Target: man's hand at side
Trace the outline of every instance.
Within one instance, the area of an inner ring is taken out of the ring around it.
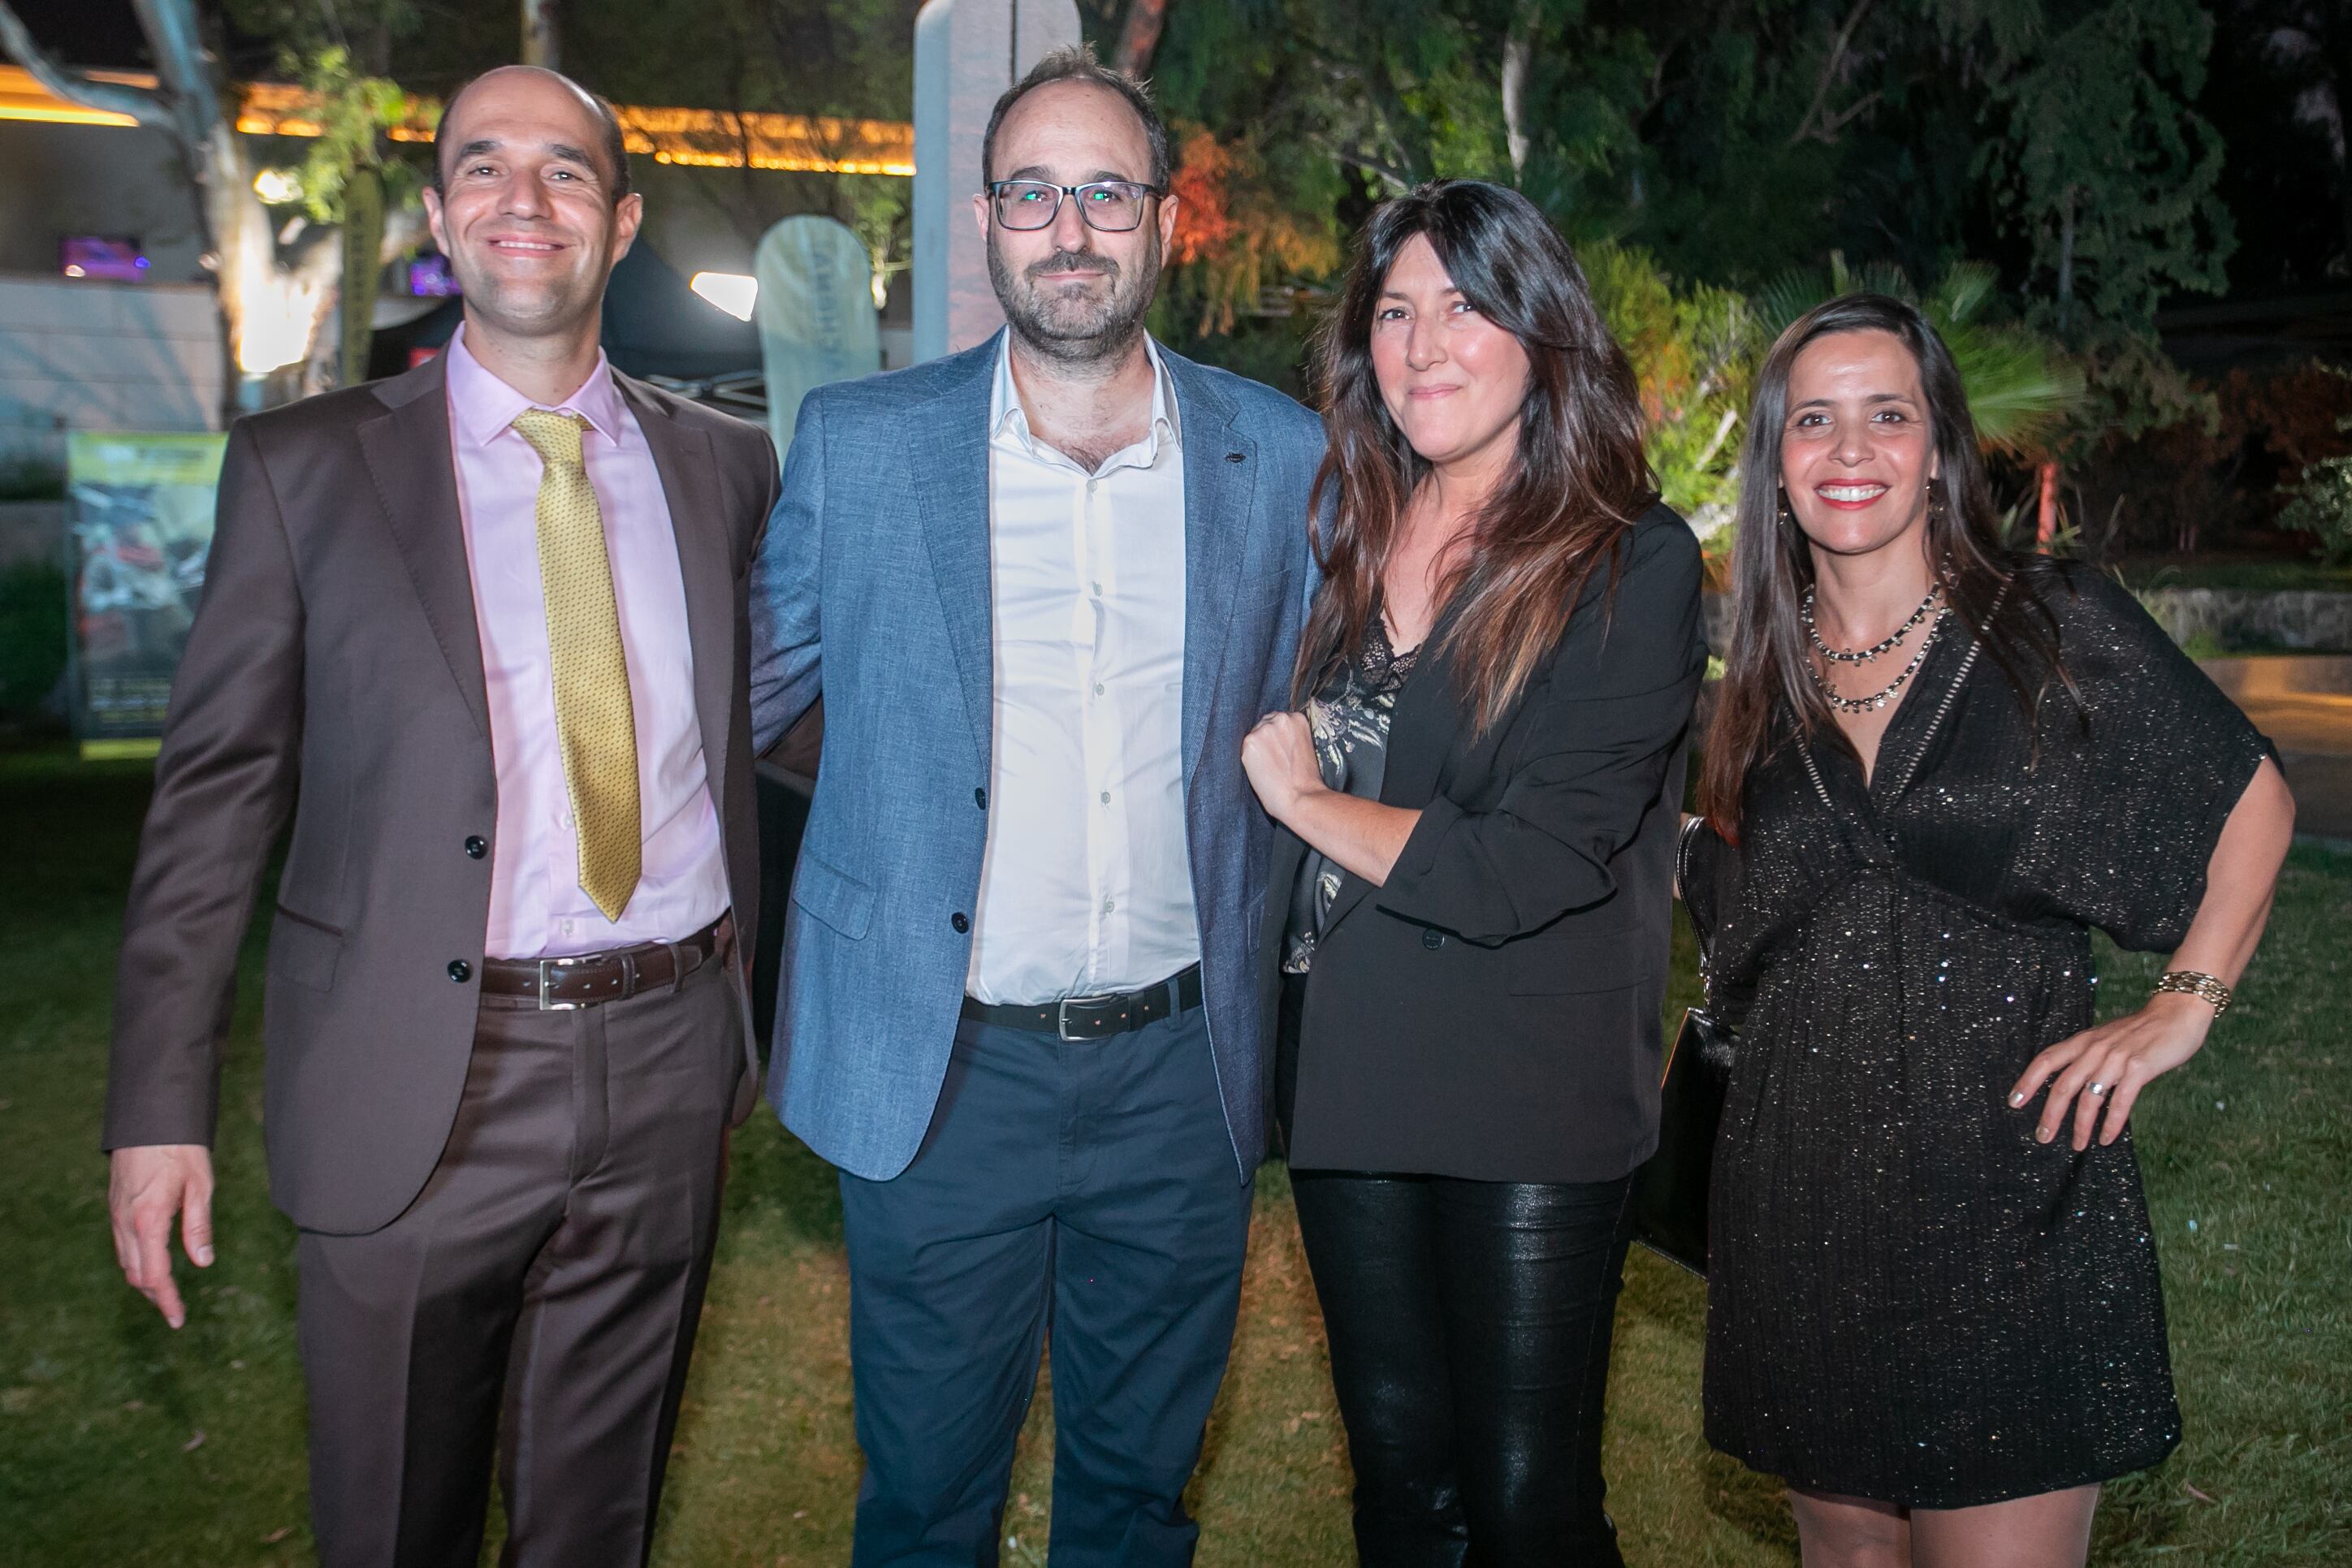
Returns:
[[[109,1203],[115,1251],[128,1283],[154,1303],[173,1329],[182,1328],[187,1314],[173,1272],[168,1242],[174,1216],[180,1218],[183,1246],[193,1264],[205,1269],[214,1262],[211,1205],[215,1183],[209,1150],[202,1145],[160,1145],[119,1147],[111,1155]]]

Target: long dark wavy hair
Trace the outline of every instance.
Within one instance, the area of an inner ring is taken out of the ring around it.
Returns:
[[[2021,555],[2006,548],[1958,370],[1940,337],[1915,307],[1889,296],[1857,293],[1819,306],[1791,324],[1773,345],[1759,374],[1742,455],[1731,572],[1736,623],[1704,746],[1699,788],[1699,809],[1724,837],[1737,842],[1747,779],[1780,743],[1825,731],[1848,745],[1809,673],[1810,652],[1800,610],[1815,576],[1810,547],[1781,494],[1781,448],[1792,362],[1808,345],[1832,334],[1878,330],[1896,337],[1917,365],[1937,458],[1936,497],[1927,509],[1926,549],[1954,616],[1989,653],[2030,716],[2036,713],[2053,680],[2074,691],[2058,654],[2057,630],[2042,581],[2056,570],[2047,559]]]
[[[1379,208],[1359,241],[1338,307],[1319,333],[1316,361],[1329,446],[1314,485],[1314,515],[1334,501],[1334,523],[1316,546],[1326,580],[1303,635],[1295,686],[1301,698],[1317,688],[1338,663],[1360,657],[1409,499],[1431,470],[1388,413],[1375,376],[1370,341],[1382,287],[1402,250],[1416,235],[1426,236],[1456,288],[1487,319],[1516,336],[1528,356],[1531,372],[1511,470],[1440,567],[1438,601],[1452,617],[1443,641],[1479,734],[1511,706],[1562,633],[1590,577],[1630,526],[1657,497],[1642,446],[1643,424],[1633,371],[1594,307],[1585,277],[1565,242],[1532,204],[1514,191],[1484,182],[1452,180],[1431,183]]]

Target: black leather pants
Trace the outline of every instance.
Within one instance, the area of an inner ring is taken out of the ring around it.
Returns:
[[[1335,1383],[1356,1477],[1354,1527],[1360,1560],[1371,1568],[1622,1567],[1614,1530],[1604,1511],[1600,1448],[1612,1328],[1629,1233],[1631,1179],[1573,1185],[1505,1184],[1427,1176],[1297,1172],[1293,1182],[1304,1244],[1327,1322]]]

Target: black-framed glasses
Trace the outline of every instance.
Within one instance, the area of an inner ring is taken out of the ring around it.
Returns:
[[[1033,231],[1046,228],[1055,220],[1065,197],[1076,198],[1082,219],[1090,227],[1101,232],[1130,232],[1141,223],[1147,199],[1163,193],[1154,186],[1126,181],[1098,181],[1069,187],[1038,180],[1016,179],[993,182],[987,186],[997,224],[1013,231]]]

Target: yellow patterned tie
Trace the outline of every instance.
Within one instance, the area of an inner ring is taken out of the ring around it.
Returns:
[[[513,427],[541,454],[545,465],[536,507],[538,548],[550,643],[559,741],[576,826],[579,884],[609,920],[618,920],[636,887],[641,873],[642,835],[633,706],[598,499],[585,472],[583,450],[583,422],[573,415],[531,409],[516,417]]]

